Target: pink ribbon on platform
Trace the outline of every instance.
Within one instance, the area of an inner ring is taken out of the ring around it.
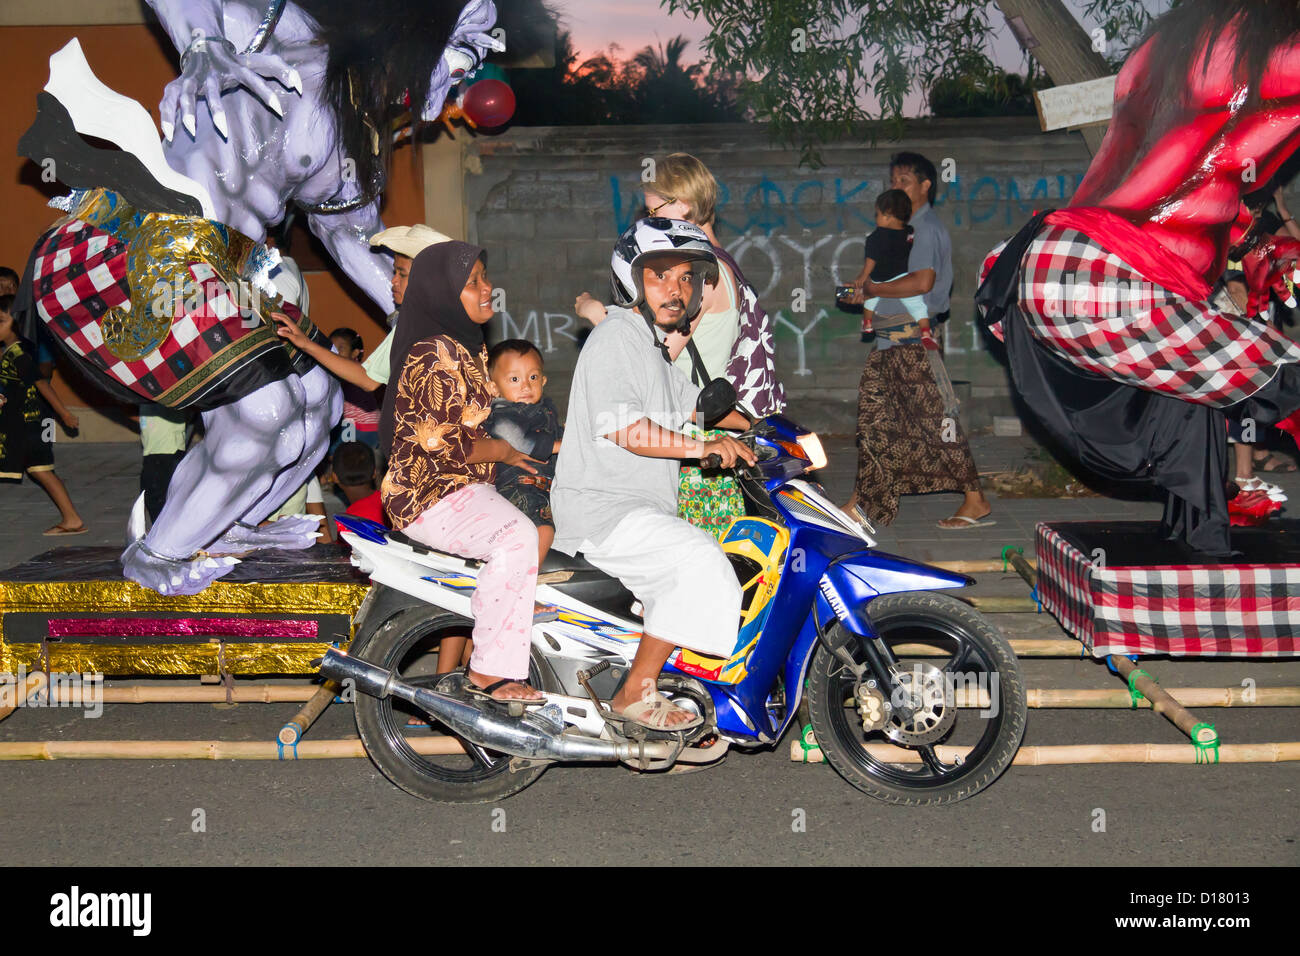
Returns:
[[[315,640],[318,636],[318,623],[312,620],[260,620],[244,618],[56,618],[48,620],[48,634],[52,638],[99,637],[227,637],[272,640]]]

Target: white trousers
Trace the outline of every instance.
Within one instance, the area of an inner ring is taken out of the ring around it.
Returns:
[[[727,658],[732,654],[737,640],[742,591],[732,566],[714,537],[682,520],[647,507],[630,512],[597,547],[584,540],[580,550],[590,563],[621,581],[644,606],[644,633],[708,656]]]

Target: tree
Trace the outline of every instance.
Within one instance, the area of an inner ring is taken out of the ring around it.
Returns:
[[[1070,33],[1069,43],[1036,53],[1053,82],[1078,82],[1080,72],[1106,76],[1111,64],[1099,56],[1088,63],[1067,62],[1062,72],[1060,59],[1077,49],[1080,35],[1086,52],[1093,40],[1056,0],[968,0],[865,0],[660,0],[665,9],[704,18],[711,30],[703,46],[714,68],[743,76],[741,100],[759,119],[769,121],[774,138],[800,148],[805,162],[817,163],[817,145],[866,131],[873,138],[880,123],[896,136],[901,131],[904,98],[910,91],[965,80],[980,86],[995,87],[1001,72],[990,57],[990,16],[1019,9],[1043,31]],[[1136,36],[1150,15],[1142,0],[1088,0],[1084,13],[1099,16],[1118,42]],[[873,114],[861,105],[870,97],[880,104]]]
[[[646,46],[625,65],[625,81],[640,123],[692,123],[737,120],[741,118],[733,99],[728,102],[726,78],[713,78],[700,64],[684,65],[680,60],[689,42],[680,34],[657,48]]]
[[[617,59],[617,46],[580,62],[569,32],[563,30],[555,38],[555,68],[513,71],[509,77],[517,99],[516,120],[533,125],[593,125],[635,123],[690,123],[738,120],[744,118],[737,104],[738,80],[717,70],[706,71],[702,65],[682,62],[688,41],[680,35],[657,47],[647,46],[625,61]]]
[[[615,122],[632,110],[632,103],[620,79],[620,66],[607,54],[600,54],[580,62],[569,31],[556,34],[554,68],[516,70],[510,71],[510,82],[516,97],[516,121],[536,125],[595,125]]]
[[[1051,86],[1051,83],[1031,69],[1027,76],[1001,71],[989,81],[982,82],[969,76],[940,79],[929,89],[927,99],[931,114],[937,117],[1024,116],[1037,115],[1032,92]]]

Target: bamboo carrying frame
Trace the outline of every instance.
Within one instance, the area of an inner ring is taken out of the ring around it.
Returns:
[[[1111,666],[1133,689],[1028,689],[1027,705],[1037,709],[1149,708],[1163,715],[1188,736],[1193,746],[1148,744],[1036,746],[1021,748],[1013,762],[1017,765],[1108,763],[1226,763],[1300,761],[1300,743],[1220,744],[1215,730],[1192,714],[1187,707],[1300,707],[1300,687],[1257,688],[1248,694],[1243,688],[1184,688],[1167,691],[1125,657],[1110,657]],[[211,686],[135,686],[100,688],[97,699],[105,704],[181,703],[303,703],[300,711],[280,729],[274,741],[174,740],[132,740],[0,742],[0,760],[47,759],[245,759],[250,760],[364,758],[365,751],[358,737],[305,741],[303,737],[341,690],[331,683],[302,683]],[[1018,657],[1081,657],[1081,645],[1073,639],[1031,639],[1009,641]],[[48,676],[39,671],[27,675],[0,711],[0,721],[47,688]],[[1035,610],[1037,603],[1028,597],[973,598],[971,604],[990,614]],[[454,737],[412,737],[406,741],[416,752],[427,755],[463,753]],[[874,758],[902,764],[920,762],[915,751],[874,743],[864,745]],[[951,571],[973,573],[1006,570],[1003,561],[954,561],[936,565]],[[791,744],[791,760],[821,763],[821,750],[797,738]],[[1006,559],[1031,587],[1037,582],[1033,563],[1015,553]],[[959,691],[954,702],[959,707],[988,707],[987,693]],[[940,650],[926,645],[901,645],[894,649],[902,656],[940,656]],[[964,754],[968,748],[940,746],[935,749],[944,761]]]

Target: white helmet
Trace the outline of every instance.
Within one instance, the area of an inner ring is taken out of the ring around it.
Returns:
[[[637,221],[622,234],[616,243],[611,259],[611,287],[614,303],[627,308],[635,308],[643,304],[642,265],[645,259],[655,255],[669,253],[704,264],[699,272],[707,282],[716,282],[718,275],[717,258],[707,236],[701,228],[689,222],[658,217],[650,217]],[[693,319],[698,310],[701,296],[697,292],[687,309],[688,316]]]

